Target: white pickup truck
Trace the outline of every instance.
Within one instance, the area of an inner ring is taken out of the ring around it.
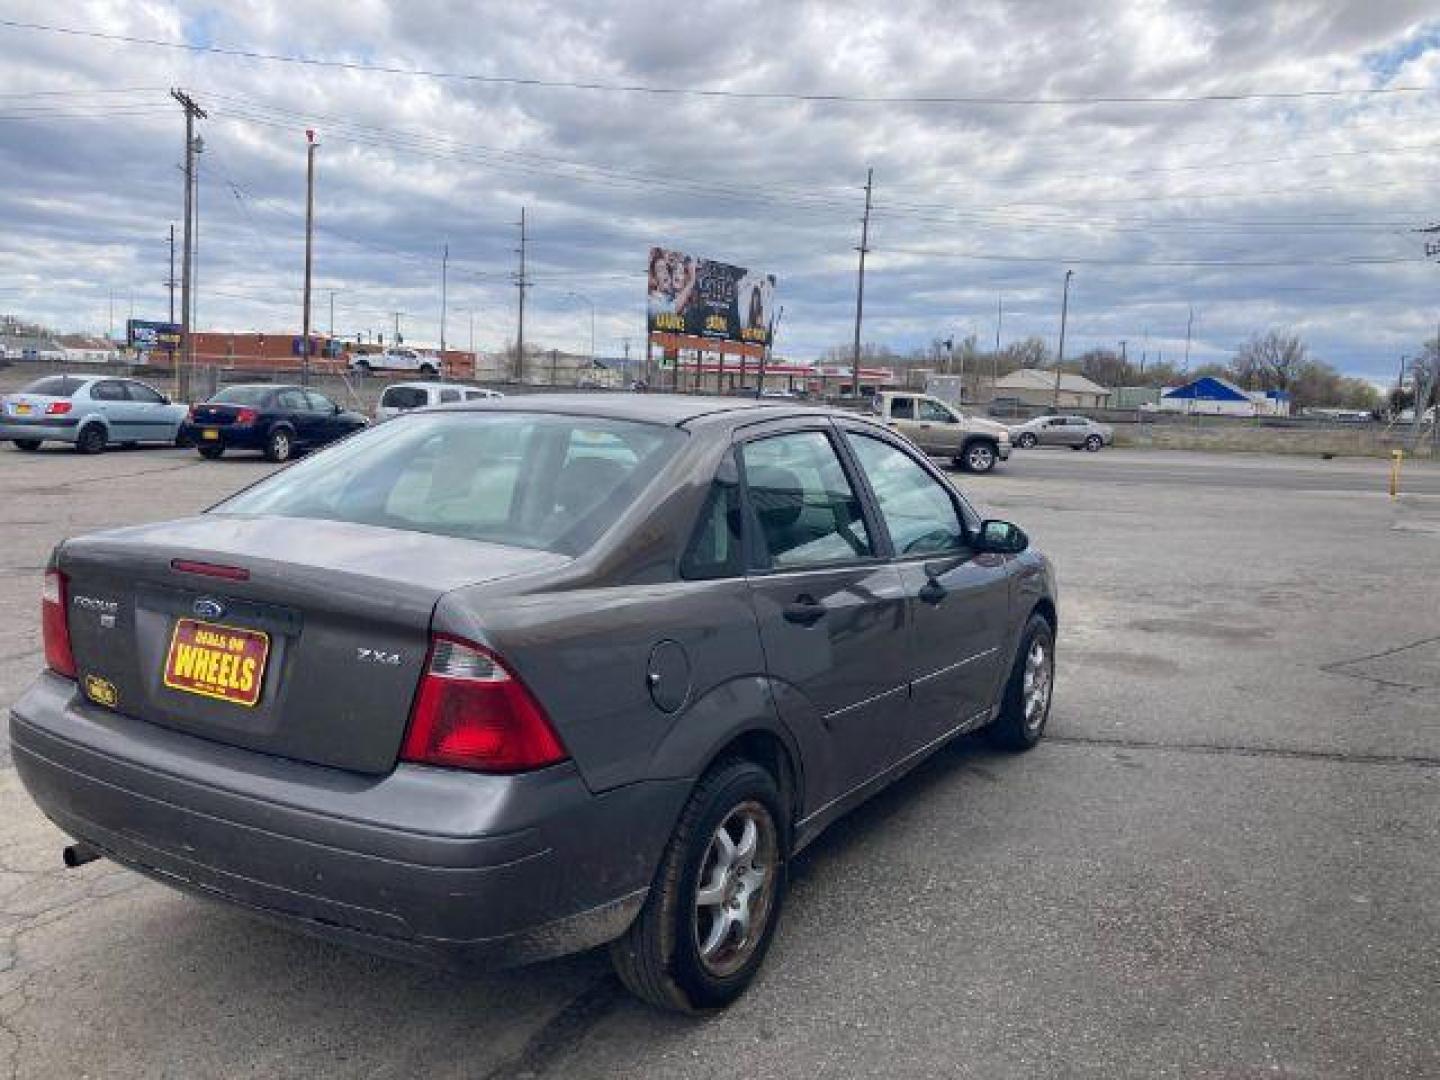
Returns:
[[[958,409],[930,395],[906,392],[881,392],[876,395],[872,405],[873,411],[886,425],[907,437],[929,456],[951,458],[957,466],[968,471],[982,473],[993,469],[997,461],[1008,460],[1011,452],[1010,432],[1006,426],[991,420],[964,414]]]
[[[365,372],[375,371],[398,372],[412,372],[428,376],[441,374],[442,362],[438,353],[404,347],[393,347],[377,353],[352,354],[349,365],[352,371]]]

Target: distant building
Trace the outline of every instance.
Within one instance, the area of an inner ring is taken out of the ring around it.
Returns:
[[[1108,403],[1110,408],[1121,409],[1155,409],[1159,407],[1162,391],[1159,387],[1137,386],[1114,387]]]
[[[1282,391],[1247,391],[1229,380],[1213,376],[1203,376],[1181,386],[1166,388],[1161,394],[1159,405],[1161,411],[1206,415],[1257,416],[1288,416],[1290,412],[1290,396]]]
[[[56,340],[64,363],[79,364],[106,364],[119,362],[120,356],[117,345],[108,339],[83,335],[62,335]]]
[[[1082,376],[1065,373],[1060,374],[1058,400],[1056,395],[1056,372],[1032,368],[1021,368],[1004,376],[994,382],[994,397],[1015,397],[1029,405],[1067,409],[1107,407],[1112,394],[1110,390]]]

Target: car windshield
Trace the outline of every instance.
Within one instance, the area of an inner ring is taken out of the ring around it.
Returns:
[[[245,406],[260,406],[271,391],[271,387],[236,386],[221,390],[209,399],[209,403]]]
[[[50,376],[35,380],[22,388],[21,393],[64,398],[69,398],[83,384],[83,380],[68,376]]]
[[[606,419],[525,413],[416,414],[381,427],[306,460],[217,506],[213,513],[265,515],[344,521],[539,549],[564,554],[580,554],[604,533],[674,454],[686,435],[673,427]]]

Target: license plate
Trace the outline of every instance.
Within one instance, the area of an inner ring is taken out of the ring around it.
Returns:
[[[202,430],[202,438],[205,440],[218,440],[219,435],[218,429],[208,428]]]
[[[29,415],[33,408],[28,404],[17,404],[15,407],[15,411],[17,415]]]
[[[254,706],[259,698],[269,646],[269,636],[263,632],[182,618],[176,622],[164,670],[164,685],[172,689],[246,706]]]

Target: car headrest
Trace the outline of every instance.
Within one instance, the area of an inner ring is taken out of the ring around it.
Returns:
[[[596,457],[582,457],[573,460],[564,466],[557,480],[556,499],[558,506],[571,513],[582,514],[596,507],[624,481],[629,473],[625,466],[611,459]]]
[[[803,487],[798,474],[780,466],[762,465],[747,468],[747,481],[751,502],[763,527],[781,529],[789,527],[800,517],[804,503]]]

